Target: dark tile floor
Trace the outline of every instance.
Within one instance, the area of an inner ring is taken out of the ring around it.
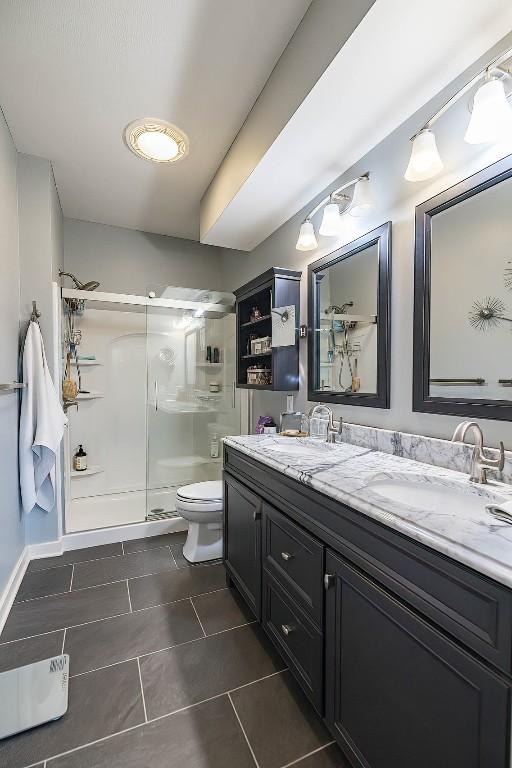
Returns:
[[[0,671],[65,652],[70,654],[70,688],[68,712],[62,719],[0,742],[0,767],[5,768],[252,768],[348,768],[341,754],[236,592],[226,588],[223,564],[190,566],[182,555],[183,533],[78,550],[30,564],[0,639]]]

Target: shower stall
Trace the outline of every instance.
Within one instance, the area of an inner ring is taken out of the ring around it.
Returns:
[[[178,487],[189,483],[220,479],[222,467],[221,437],[240,432],[239,390],[235,388],[235,337],[234,296],[228,293],[165,286],[152,288],[146,297],[105,293],[86,286],[81,289],[62,289],[62,330],[63,368],[68,397],[65,403],[69,421],[64,450],[65,504],[65,533],[72,533],[176,517],[175,497]],[[73,469],[73,456],[81,444],[87,455],[87,469]]]

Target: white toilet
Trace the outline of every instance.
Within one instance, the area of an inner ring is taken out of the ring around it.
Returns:
[[[221,480],[196,483],[180,487],[177,492],[176,499],[176,511],[187,521],[189,525],[187,538],[183,548],[183,554],[186,559],[193,563],[208,561],[222,557],[223,484]]]

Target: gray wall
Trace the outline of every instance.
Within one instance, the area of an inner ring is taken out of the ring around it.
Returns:
[[[218,289],[222,289],[221,268],[221,249],[189,240],[147,233],[129,229],[71,219],[64,219],[64,261],[66,270],[72,272],[82,281],[94,279],[101,282],[100,291],[145,295],[149,287],[163,285]]]
[[[486,147],[467,145],[463,138],[468,119],[468,100],[464,98],[440,120],[436,127],[437,141],[445,166],[441,175],[429,181],[412,184],[403,179],[410,150],[409,139],[441,104],[464,82],[487,62],[485,57],[392,134],[345,173],[328,190],[312,191],[312,204],[334,188],[360,174],[370,170],[375,200],[375,207],[362,219],[347,218],[348,229],[339,239],[319,237],[319,248],[315,251],[303,253],[294,250],[299,228],[311,205],[292,218],[250,254],[226,253],[223,257],[224,288],[232,290],[273,265],[303,270],[301,298],[301,322],[307,322],[307,300],[306,287],[307,265],[343,244],[389,220],[393,221],[392,279],[391,409],[386,410],[344,406],[334,410],[351,422],[441,437],[450,437],[459,419],[445,416],[412,413],[412,353],[414,210],[418,204],[512,151],[512,146]],[[262,392],[254,395],[254,416],[269,413],[275,417],[285,408],[285,394]],[[495,445],[503,438],[507,448],[512,448],[512,423],[485,421],[483,425],[487,444]],[[306,342],[301,341],[301,388],[295,403],[303,410],[308,407],[305,376],[307,357]],[[512,35],[508,35],[491,53],[496,53],[512,43]]]
[[[24,154],[18,154],[18,185],[19,241],[21,281],[21,300],[20,313],[22,335],[25,331],[32,307],[32,301],[36,300],[41,315],[40,322],[50,371],[53,376],[54,353],[52,281],[58,278],[58,270],[63,263],[62,213],[50,162],[46,159]],[[36,507],[26,518],[26,532],[27,544],[55,541],[58,537],[57,506],[49,514]]]
[[[0,111],[0,327],[0,382],[5,383],[18,379],[18,344],[20,305],[20,273],[18,243],[17,181],[17,154],[7,126]],[[0,597],[6,587],[14,567],[24,548],[24,528],[20,510],[18,484],[18,395],[12,394],[0,394],[0,485],[1,491],[0,514]]]

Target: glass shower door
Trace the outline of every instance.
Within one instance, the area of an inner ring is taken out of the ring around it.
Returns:
[[[176,490],[183,485],[222,478],[222,436],[240,433],[240,408],[239,391],[235,389],[235,325],[232,294],[165,287],[162,291],[155,290],[155,304],[146,307],[147,383],[147,464],[146,519],[155,520],[175,516]]]

